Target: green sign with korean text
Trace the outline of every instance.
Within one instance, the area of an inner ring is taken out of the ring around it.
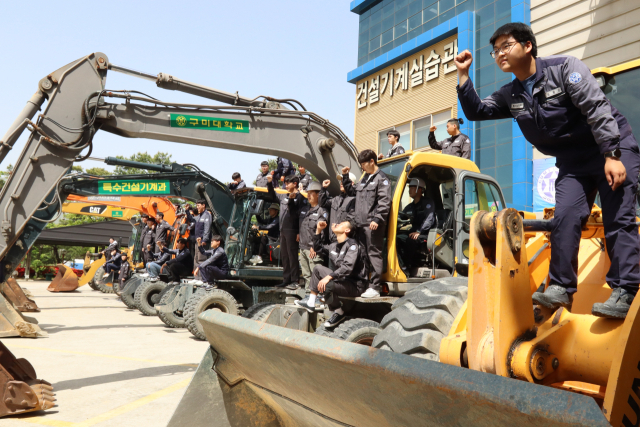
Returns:
[[[114,210],[113,212],[112,210],[112,217],[117,218],[122,218],[123,216],[123,211],[119,210],[118,211]]]
[[[249,122],[242,120],[235,120],[180,114],[170,114],[170,127],[200,129],[218,131],[245,133],[249,133]]]
[[[100,181],[98,184],[98,194],[103,195],[151,195],[170,194],[170,181],[146,180],[134,180],[110,181]]]

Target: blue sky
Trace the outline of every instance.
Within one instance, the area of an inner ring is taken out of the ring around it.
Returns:
[[[297,99],[309,110],[319,114],[337,125],[353,140],[355,87],[346,81],[347,72],[356,67],[358,16],[349,11],[349,2],[341,0],[316,0],[148,1],[112,1],[106,2],[71,1],[51,2],[3,2],[0,20],[0,138],[4,134],[37,87],[38,80],[60,67],[92,52],[105,52],[112,63],[156,75],[161,71],[189,81],[252,98],[259,95]],[[142,151],[153,153],[159,151],[170,152],[177,163],[194,163],[223,182],[229,181],[232,173],[238,171],[250,184],[257,174],[263,155],[157,141],[123,138],[101,131],[94,139],[94,157],[129,155]],[[152,82],[109,72],[106,89],[139,90],[162,100],[180,102],[215,103],[186,94],[159,89]],[[17,159],[26,139],[24,134],[0,167],[4,169]],[[82,167],[109,167],[100,162],[84,161]]]

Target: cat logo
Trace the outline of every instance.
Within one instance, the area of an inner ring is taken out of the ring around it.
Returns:
[[[100,215],[104,212],[106,211],[107,207],[106,205],[94,205],[90,206],[86,206],[81,209],[81,212],[96,215]]]

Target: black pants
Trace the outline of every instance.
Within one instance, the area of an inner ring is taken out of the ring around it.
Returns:
[[[365,285],[360,286],[355,282],[346,280],[342,281],[331,280],[326,286],[324,294],[326,303],[329,309],[333,311],[341,306],[338,296],[349,297],[357,297],[365,291]],[[320,265],[315,267],[311,276],[310,285],[310,290],[318,294],[318,283],[326,276],[333,272],[333,269]]]
[[[412,268],[418,266],[420,259],[420,249],[427,237],[426,235],[420,235],[417,239],[413,239],[407,234],[402,234],[397,236],[396,241],[396,245],[397,251],[400,256],[400,260],[404,263],[404,266],[410,270]]]
[[[267,235],[263,235],[260,237],[258,255],[261,257],[266,253],[269,240]]]
[[[635,212],[637,183],[640,166],[640,156],[635,138],[631,135],[620,141],[622,155],[621,160],[626,169],[626,181],[615,191],[611,190],[604,173],[605,159],[599,155],[585,161],[579,162],[558,161],[559,173],[556,182],[556,205],[550,241],[551,245],[550,282],[566,287],[568,292],[575,292],[577,288],[578,255],[580,243],[582,225],[588,218],[596,193],[600,194],[607,252],[611,261],[611,265],[605,280],[612,288],[621,287],[635,295],[640,279],[640,242]]]
[[[228,271],[221,270],[220,268],[211,265],[207,265],[207,266],[199,268],[199,274],[203,282],[208,283],[212,283],[216,280],[221,280],[227,278]]]
[[[181,278],[190,275],[192,271],[190,267],[183,264],[177,263],[167,264],[167,274],[169,275],[170,281],[179,282]]]
[[[280,252],[283,268],[283,283],[287,284],[296,283],[299,281],[300,274],[298,258],[299,244],[296,240],[298,232],[295,230],[281,230],[280,237]]]
[[[368,260],[370,275],[369,287],[379,292],[381,291],[381,276],[383,272],[383,257],[382,250],[383,250],[386,225],[379,225],[378,229],[374,231],[370,229],[368,225],[358,227],[358,240],[365,248]]]
[[[114,271],[119,270],[120,267],[113,263],[106,263],[105,266],[105,273],[109,274]]]

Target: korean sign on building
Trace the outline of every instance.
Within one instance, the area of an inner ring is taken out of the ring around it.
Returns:
[[[359,82],[357,86],[357,108],[361,109],[378,102],[385,95],[391,97],[399,91],[407,91],[408,89],[426,85],[428,82],[436,80],[442,76],[457,71],[453,61],[458,52],[457,39],[445,45],[443,51],[439,54],[435,49],[431,49],[428,56],[423,54],[411,61],[399,62],[396,67]]]

